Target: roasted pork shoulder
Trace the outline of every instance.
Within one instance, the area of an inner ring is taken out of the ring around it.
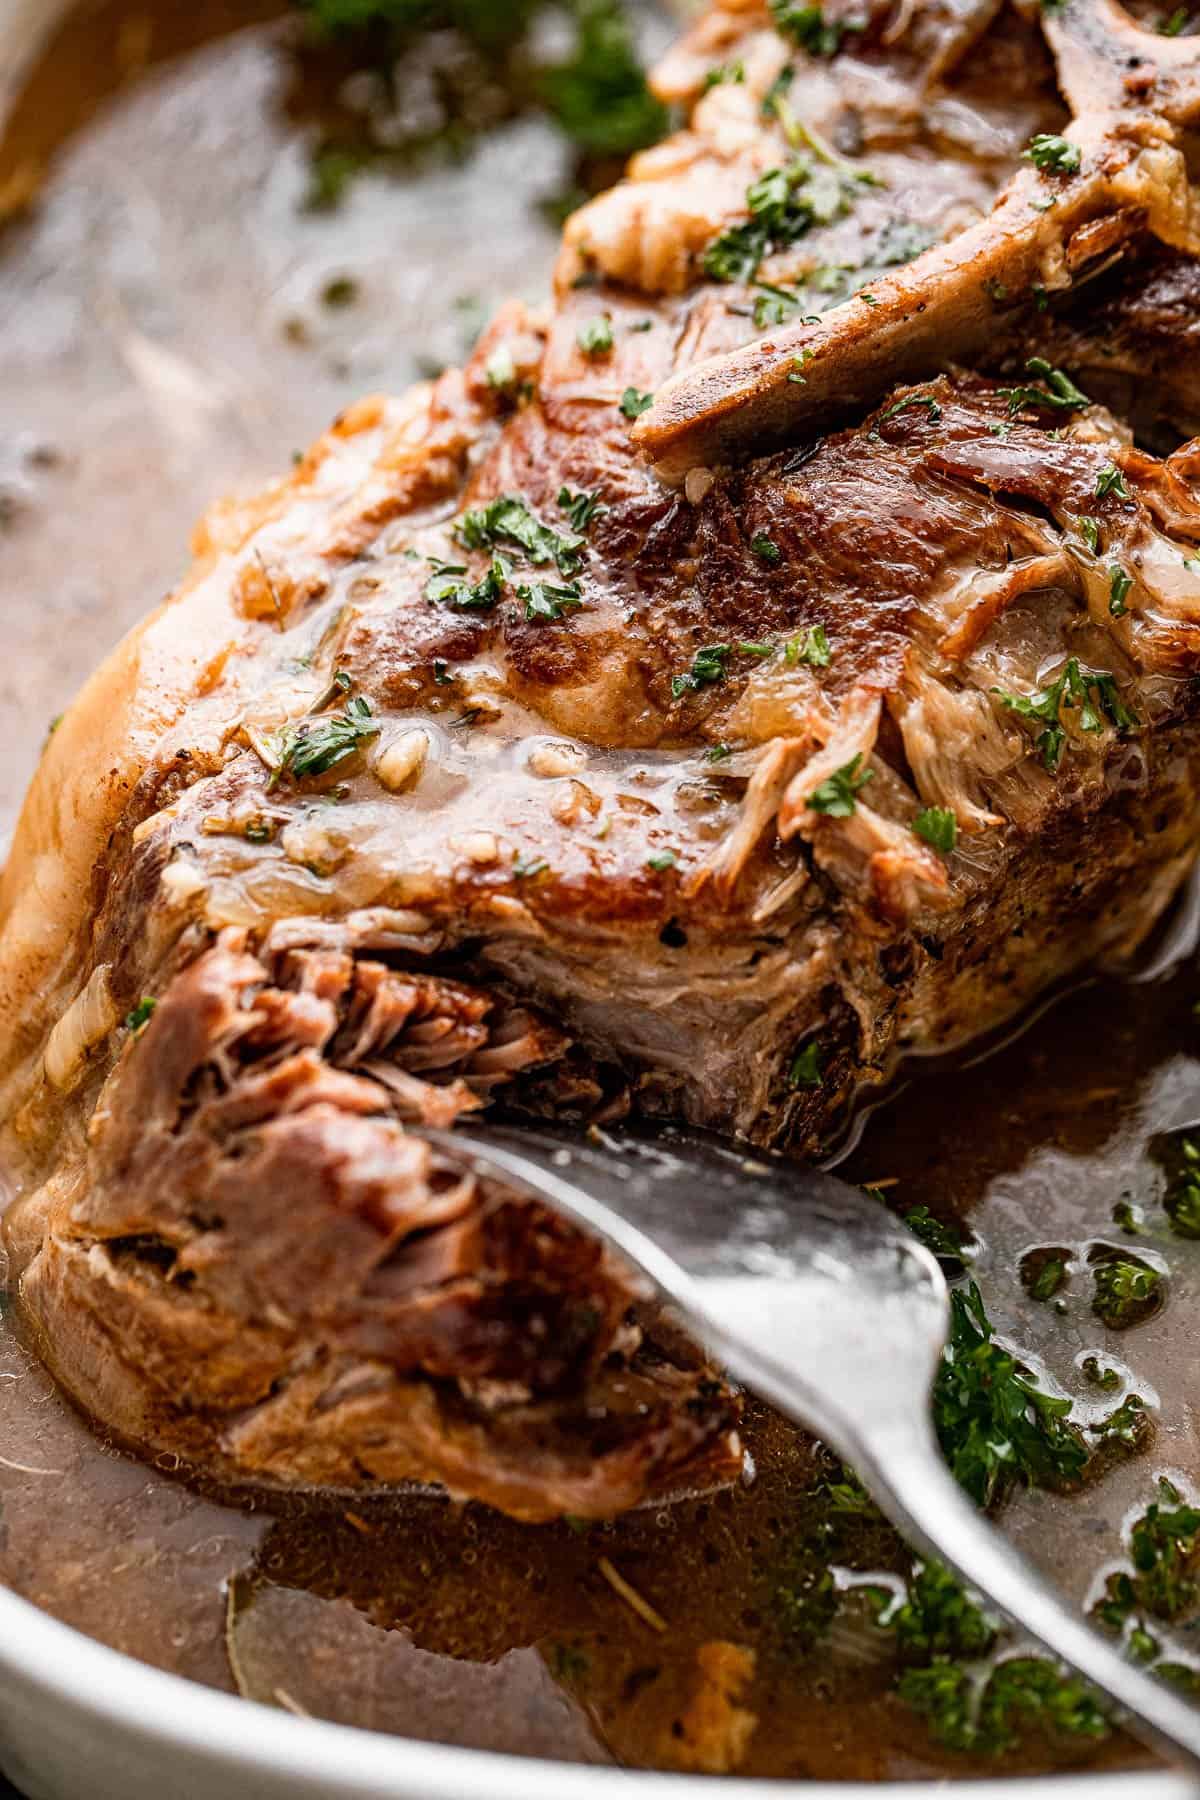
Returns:
[[[1200,816],[1200,405],[1196,199],[1187,166],[1194,40],[1162,40],[1095,0],[1067,0],[1039,21],[989,0],[819,8],[725,0],[665,60],[657,84],[689,122],[568,223],[552,310],[503,310],[466,366],[404,396],[356,404],[274,487],[205,521],[188,581],[98,672],[52,736],[27,802],[0,894],[8,1247],[25,1317],[60,1381],[118,1438],[224,1480],[333,1486],[429,1480],[527,1517],[604,1514],[736,1471],[738,1397],[587,1237],[471,1170],[421,1134],[487,1104],[594,1124],[634,1108],[814,1155],[904,1053],[946,1049],[990,1029],[1090,962],[1135,953],[1191,868]]]

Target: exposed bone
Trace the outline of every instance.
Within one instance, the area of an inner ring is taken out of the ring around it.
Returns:
[[[691,468],[765,450],[871,403],[895,382],[922,377],[983,350],[995,336],[998,310],[1021,304],[1037,290],[1064,290],[1089,274],[1139,229],[1191,254],[1200,253],[1200,195],[1191,186],[1176,128],[1200,115],[1200,62],[1193,39],[1167,39],[1136,26],[1109,0],[1072,0],[1045,22],[1062,89],[1077,114],[1063,132],[1082,152],[1080,171],[1070,177],[1023,167],[1011,180],[988,217],[887,274],[814,322],[780,329],[750,345],[687,369],[659,388],[654,404],[637,422],[632,435],[664,480],[677,485]],[[792,379],[803,351],[804,380]]]

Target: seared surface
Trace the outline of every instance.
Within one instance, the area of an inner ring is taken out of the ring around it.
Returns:
[[[937,369],[832,434],[665,486],[630,444],[635,402],[697,359],[755,337],[757,304],[829,281],[828,298],[979,215],[1030,133],[1060,119],[1036,37],[1015,17],[929,8],[872,30],[833,59],[794,55],[754,8],[710,14],[663,72],[664,87],[683,95],[729,55],[744,69],[698,99],[690,128],[569,224],[554,314],[502,313],[467,367],[403,398],[353,408],[274,490],[207,521],[189,584],[97,676],[52,738],[6,878],[2,988],[10,1032],[4,1105],[27,1190],[7,1221],[27,1306],[60,1379],[122,1435],[232,1477],[326,1484],[437,1478],[526,1517],[616,1511],[665,1486],[720,1477],[737,1464],[736,1401],[659,1322],[639,1319],[623,1277],[576,1234],[437,1158],[413,1131],[491,1099],[591,1120],[632,1104],[814,1153],[903,1049],[938,1049],[990,1027],[1090,960],[1136,949],[1190,866],[1197,821],[1198,452],[1152,457],[1110,411],[1026,373],[998,331],[991,374]],[[1163,432],[1183,423],[1197,382],[1186,296],[1191,269],[1132,236],[1093,316],[1047,314],[1038,336],[1087,385],[1098,317],[1117,341],[1113,365]],[[747,282],[705,279],[704,250],[744,214],[746,186],[790,157],[799,118],[818,147],[795,193],[835,180],[827,211]],[[785,109],[761,104],[784,64],[796,67]],[[1016,108],[1001,89],[1031,67]]]

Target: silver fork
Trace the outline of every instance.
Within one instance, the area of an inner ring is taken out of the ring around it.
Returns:
[[[1200,1710],[1126,1660],[1047,1585],[964,1496],[940,1457],[930,1417],[929,1395],[949,1326],[948,1290],[936,1259],[880,1204],[828,1174],[670,1128],[651,1136],[622,1131],[582,1137],[551,1129],[472,1124],[470,1130],[428,1134],[457,1161],[464,1156],[589,1228],[605,1240],[682,1315],[697,1336],[736,1378],[818,1436],[853,1467],[878,1506],[910,1543],[950,1565],[963,1580],[1109,1699],[1129,1731],[1168,1757],[1200,1772]]]

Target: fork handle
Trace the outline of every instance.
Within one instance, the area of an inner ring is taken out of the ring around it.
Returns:
[[[927,1554],[948,1564],[969,1585],[1117,1706],[1130,1732],[1172,1761],[1183,1762],[1200,1774],[1200,1710],[1127,1659],[1057,1595],[1028,1561],[1019,1555],[964,1494],[945,1466],[924,1416],[869,1447],[858,1443],[852,1455],[861,1480],[894,1524]]]

